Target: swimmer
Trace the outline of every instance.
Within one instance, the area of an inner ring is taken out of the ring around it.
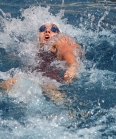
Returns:
[[[50,44],[49,53],[51,55],[55,56],[57,60],[64,61],[66,62],[68,67],[63,76],[65,83],[68,83],[72,81],[76,76],[76,71],[80,70],[79,69],[79,64],[77,60],[76,59],[76,53],[79,57],[81,55],[82,51],[82,50],[79,44],[76,43],[74,39],[67,35],[64,35],[56,25],[52,23],[45,23],[39,28],[37,36],[37,40],[39,41],[39,47],[40,49],[44,48],[47,44]],[[15,83],[19,79],[14,77],[14,78],[9,79],[4,81],[0,83],[0,86],[5,90],[10,90]],[[38,70],[37,67],[32,69],[36,70],[34,69]],[[38,71],[42,71],[44,69],[42,69]],[[40,54],[37,56],[41,56]],[[41,66],[39,65],[40,67],[38,68],[41,68]],[[52,74],[54,73],[53,71]],[[49,62],[48,60],[47,62]],[[45,70],[45,67],[44,68]]]

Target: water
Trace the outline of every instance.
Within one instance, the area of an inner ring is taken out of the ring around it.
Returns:
[[[112,139],[116,139],[116,75],[115,71],[116,67],[116,16],[115,18],[116,10],[116,5],[115,1],[99,1],[85,0],[81,1],[71,0],[64,0],[60,1],[54,0],[47,0],[43,1],[39,0],[21,1],[10,1],[6,0],[0,2],[0,75],[0,79],[7,79],[14,76],[18,76],[19,80],[13,88],[7,93],[0,92],[0,139],[40,139],[55,139],[53,138],[64,139]],[[26,70],[24,66],[34,63],[34,55],[36,51],[35,37],[39,26],[46,21],[56,23],[61,28],[62,32],[69,34],[76,39],[77,42],[82,46],[85,51],[85,58],[82,63],[83,65],[78,77],[73,83],[65,85],[60,84],[51,79],[51,81],[40,74],[35,75],[23,72]],[[43,95],[41,85],[43,81],[46,82],[52,82],[60,88],[62,93],[65,94],[65,100],[62,102],[56,103]]]

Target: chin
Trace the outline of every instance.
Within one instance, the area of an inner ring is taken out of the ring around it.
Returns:
[[[50,39],[46,40],[45,39],[44,43],[47,43]]]

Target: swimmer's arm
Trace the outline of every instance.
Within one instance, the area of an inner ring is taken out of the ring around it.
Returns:
[[[11,89],[16,82],[17,80],[17,78],[10,78],[10,79],[3,81],[0,83],[0,89],[4,91],[7,91]]]
[[[77,62],[76,58],[73,53],[69,52],[66,52],[63,56],[63,60],[65,60],[68,64],[68,68],[65,73],[64,75],[64,79],[67,81],[72,81],[73,78],[76,77],[76,71],[79,70],[79,66]]]
[[[64,37],[66,36],[59,38],[59,40],[55,41],[52,46],[50,51],[55,54],[56,54],[58,59],[61,60],[63,60],[67,62],[68,63],[68,67],[69,67],[66,71],[64,75],[64,79],[67,81],[69,80],[71,81],[75,76],[76,78],[76,71],[79,70],[79,65],[76,59],[76,56],[74,55],[74,51],[76,55],[80,57],[82,55],[82,51],[81,46],[74,41],[73,40],[72,38],[73,43],[70,43],[69,37]]]

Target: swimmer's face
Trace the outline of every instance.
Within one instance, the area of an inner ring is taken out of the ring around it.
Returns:
[[[55,24],[47,23],[45,24],[43,24],[39,29],[39,38],[40,44],[44,44],[48,41],[50,40],[60,32],[58,28]]]

